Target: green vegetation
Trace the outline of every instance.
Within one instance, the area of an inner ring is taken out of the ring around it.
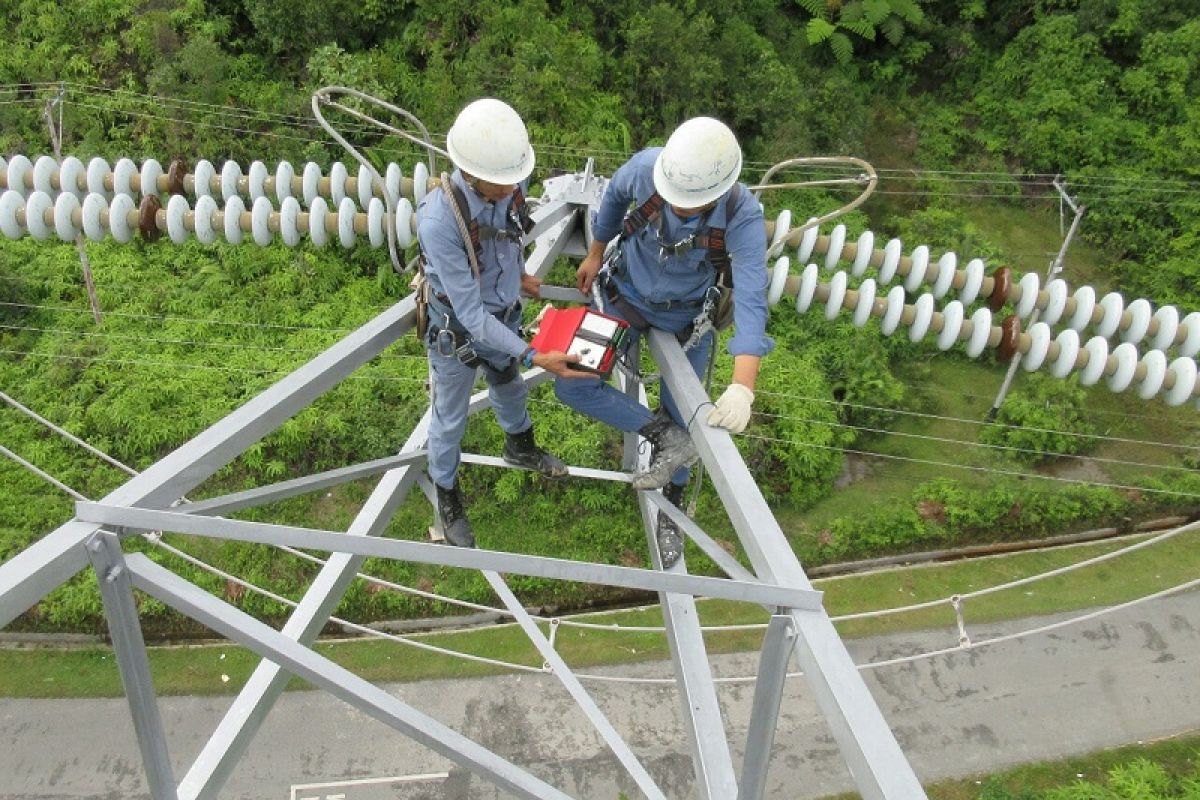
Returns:
[[[1090,608],[1123,602],[1194,579],[1188,556],[1197,547],[1200,533],[1183,534],[1108,562],[1016,588],[963,601],[967,625]],[[1129,544],[1110,542],[816,581],[832,616],[911,605],[961,595],[1073,564]],[[118,696],[123,692],[110,648],[89,647],[80,649],[0,649],[0,696],[43,697]],[[495,674],[503,669],[378,638],[320,644],[318,651],[372,681],[400,681]],[[256,656],[230,642],[217,645],[151,647],[149,653],[156,691],[165,694],[213,694],[237,691],[257,664]],[[668,658],[665,639],[655,632],[597,630],[560,626],[554,646],[575,669],[608,664]],[[450,650],[518,664],[540,667],[541,659],[517,626],[507,625],[464,631],[411,635],[414,640]],[[857,637],[955,625],[954,615],[948,603],[936,607],[837,623],[842,635]],[[765,623],[765,612],[745,604],[708,600],[698,604],[704,625],[719,626]],[[652,608],[591,614],[576,619],[598,625],[661,626],[661,610]],[[762,630],[708,632],[706,639],[710,652],[731,652],[757,648],[761,645]]]
[[[851,241],[863,230],[1042,273],[1062,240],[1051,176],[1059,174],[1089,213],[1067,259],[1067,280],[1197,308],[1195,244],[1200,240],[1200,57],[1200,18],[1190,4],[1100,0],[925,2],[631,2],[402,3],[341,0],[86,0],[60,5],[18,0],[4,10],[11,43],[0,56],[0,152],[48,153],[42,109],[63,88],[64,151],[82,157],[332,162],[345,156],[311,123],[310,92],[331,83],[351,86],[400,104],[443,132],[463,102],[486,93],[506,98],[528,119],[539,154],[538,179],[595,155],[602,174],[691,114],[714,114],[734,124],[744,145],[750,181],[772,161],[798,155],[845,153],[864,156],[885,171],[881,192],[846,220]],[[798,317],[780,306],[770,323],[778,344],[760,379],[754,426],[737,442],[805,564],[1060,532],[1197,509],[1195,412],[1021,374],[995,428],[979,426],[1003,374],[991,357],[974,360],[816,314]],[[105,321],[93,323],[69,244],[0,241],[0,387],[39,413],[137,469],[143,469],[402,296],[407,289],[382,252],[157,244],[88,244]],[[398,343],[188,496],[205,497],[393,453],[426,405],[423,353],[411,337]],[[645,564],[641,521],[622,488],[572,482],[545,487],[526,474],[469,467],[463,476],[472,516],[485,547],[615,563]],[[127,478],[7,407],[0,407],[1,443],[90,498],[100,498]],[[0,561],[10,557],[71,516],[72,500],[5,458],[0,465]],[[255,547],[168,537],[194,556],[288,597],[299,597],[317,567],[304,559]],[[545,387],[533,395],[540,434],[571,464],[611,467],[617,462],[618,438],[559,405]],[[92,577],[84,573],[16,621],[18,629],[98,631],[104,624]],[[238,515],[244,518],[344,529],[371,487],[362,482]],[[492,602],[483,579],[459,571],[372,561],[366,571],[388,580],[469,600]],[[441,604],[358,583],[338,611],[355,621],[449,613]],[[637,598],[527,578],[514,583],[524,601],[564,610]],[[256,615],[276,622],[285,607],[151,548],[190,579]],[[832,191],[766,195],[769,215],[787,206],[801,219],[845,201]],[[422,155],[397,136],[354,133],[372,159],[410,165]],[[429,521],[428,505],[412,498],[395,515],[387,535],[420,539]],[[697,514],[702,525],[736,552],[736,538],[707,487]],[[195,629],[149,600],[141,610],[153,633],[185,636]],[[483,416],[467,430],[467,450],[498,453],[501,433]],[[715,371],[718,390],[730,371],[724,354]],[[694,551],[688,561],[700,572],[715,568]]]
[[[1051,762],[1034,762],[992,776],[945,781],[926,787],[931,800],[1193,800],[1200,795],[1200,736],[1189,735],[1108,750]],[[858,795],[850,794],[828,800],[850,800]]]

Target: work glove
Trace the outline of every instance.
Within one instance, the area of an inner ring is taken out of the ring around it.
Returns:
[[[708,416],[707,421],[709,425],[724,428],[733,433],[740,433],[747,427],[751,414],[751,407],[754,397],[754,392],[740,383],[731,383],[722,395],[716,402],[715,406]]]

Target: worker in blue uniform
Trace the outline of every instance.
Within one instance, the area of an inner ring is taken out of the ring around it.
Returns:
[[[460,113],[447,136],[447,150],[456,170],[448,176],[449,186],[430,192],[419,206],[417,232],[428,289],[428,326],[425,339],[430,369],[432,418],[428,438],[428,471],[436,488],[439,518],[448,543],[472,548],[475,542],[457,480],[461,443],[468,417],[469,403],[478,372],[482,368],[495,416],[505,433],[504,460],[554,478],[568,474],[567,465],[537,445],[527,407],[528,388],[519,371],[537,366],[564,378],[585,375],[566,366],[578,357],[533,351],[518,333],[521,316],[520,295],[537,296],[541,279],[525,274],[522,238],[529,228],[523,197],[535,158],[524,123],[515,110],[500,100],[488,98],[469,103]]]
[[[677,335],[697,375],[703,374],[714,339],[712,324],[721,307],[721,287],[732,285],[732,318],[736,329],[726,345],[734,360],[731,383],[705,417],[706,423],[740,433],[749,421],[760,361],[775,345],[766,334],[766,239],[761,205],[738,180],[742,164],[741,149],[732,131],[716,118],[698,117],[679,125],[663,147],[643,150],[618,169],[607,187],[593,223],[594,240],[576,273],[579,290],[599,295],[606,312],[630,321],[636,347],[637,334],[654,327]],[[633,477],[635,489],[663,488],[664,495],[678,507],[697,453],[685,421],[665,385],[661,388],[662,408],[656,414],[605,381],[590,380],[556,380],[556,394],[565,404],[623,431],[639,433],[654,446],[649,468]],[[660,514],[656,533],[664,567],[671,567],[683,552],[679,529],[665,514]]]

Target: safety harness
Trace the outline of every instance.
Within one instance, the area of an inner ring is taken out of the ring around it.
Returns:
[[[441,355],[455,357],[468,367],[474,368],[482,365],[491,372],[496,372],[500,383],[510,382],[517,374],[516,358],[502,371],[495,370],[479,356],[474,346],[475,340],[455,315],[448,295],[434,293],[425,273],[426,257],[422,251],[418,259],[417,274],[412,282],[417,304],[417,335]],[[451,200],[451,209],[465,244],[469,240],[468,259],[477,282],[481,274],[480,262],[483,256],[483,241],[493,239],[520,242],[533,226],[528,206],[519,186],[512,196],[504,229],[482,224],[471,217],[467,197],[451,180],[447,173],[441,173],[441,188]],[[508,307],[491,313],[498,320],[506,325],[514,313],[520,314],[520,300]]]
[[[640,332],[644,333],[651,326],[641,313],[621,295],[614,277],[624,275],[628,270],[624,253],[624,243],[649,225],[654,223],[660,246],[660,258],[679,257],[696,248],[707,251],[701,263],[716,272],[715,280],[702,299],[669,301],[662,303],[646,302],[652,309],[696,308],[699,312],[689,325],[675,335],[685,351],[696,346],[710,330],[722,330],[732,322],[732,296],[733,280],[732,265],[726,248],[725,228],[707,226],[706,222],[713,209],[709,210],[694,232],[681,242],[666,245],[661,239],[661,215],[666,202],[656,191],[643,203],[624,217],[620,234],[606,256],[601,278],[607,300]],[[726,201],[726,219],[735,216],[742,199],[742,185],[735,183]]]

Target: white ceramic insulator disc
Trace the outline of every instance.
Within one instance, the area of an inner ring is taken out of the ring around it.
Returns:
[[[1040,286],[1040,278],[1036,273],[1030,272],[1022,276],[1019,282],[1021,295],[1014,309],[1016,315],[1021,319],[1027,319],[1036,307]]]
[[[17,154],[12,156],[8,163],[6,175],[9,190],[16,191],[24,198],[31,189],[26,182],[26,176],[33,170],[33,164],[27,157],[21,154]]]
[[[64,158],[59,168],[59,179],[61,190],[75,195],[80,201],[86,193],[86,169],[80,160],[72,155]]]
[[[53,201],[48,193],[39,191],[33,191],[25,202],[26,226],[30,236],[41,241],[48,239],[52,230],[45,220],[45,212],[53,208]]]
[[[202,159],[196,163],[193,174],[193,193],[196,198],[213,196],[213,179],[216,175],[215,168],[210,161]],[[195,207],[199,209],[199,202]]]
[[[884,335],[891,336],[895,331],[900,321],[904,308],[906,298],[903,286],[894,286],[889,292],[886,299],[887,307],[881,322],[881,329]]]
[[[1112,352],[1113,357],[1117,359],[1117,367],[1115,371],[1107,380],[1108,387],[1114,392],[1123,392],[1130,384],[1138,363],[1138,355],[1136,347],[1131,343],[1121,343]]]
[[[282,210],[282,205],[285,200],[293,197],[292,183],[295,176],[295,172],[293,167],[289,161],[280,161],[277,165],[275,173],[275,193]]]
[[[398,203],[401,196],[402,170],[397,162],[390,162],[387,168],[385,178],[385,185],[387,189],[389,198],[393,204]]]
[[[1139,297],[1129,304],[1127,310],[1130,315],[1130,324],[1122,333],[1122,341],[1133,343],[1138,343],[1144,338],[1149,328],[1150,322],[1153,316],[1152,308],[1148,300]]]
[[[814,298],[819,274],[819,270],[816,264],[809,264],[803,271],[799,288],[797,292],[796,309],[798,313],[805,313],[809,308]]]
[[[1050,326],[1043,322],[1038,322],[1031,325],[1028,332],[1030,339],[1030,345],[1028,351],[1022,355],[1021,365],[1027,372],[1033,372],[1040,368],[1045,361],[1049,348],[1052,336]]]
[[[204,245],[214,244],[217,237],[217,232],[214,228],[215,216],[218,210],[217,201],[209,194],[197,196],[194,215],[196,239]]]
[[[299,216],[301,209],[299,202],[295,197],[290,196],[283,199],[280,206],[279,218],[280,236],[285,245],[292,247],[299,245],[301,234],[298,226]]]
[[[312,209],[315,200],[319,195],[319,188],[322,175],[320,166],[313,162],[307,162],[303,171],[302,182],[302,190],[305,207]]]
[[[188,240],[189,234],[185,222],[185,216],[190,210],[190,206],[184,196],[177,194],[171,196],[167,204],[166,211],[167,233],[172,242],[176,244],[183,244]]]
[[[767,301],[769,306],[775,306],[779,301],[783,295],[787,279],[790,266],[790,261],[788,257],[782,256],[776,260],[772,270],[770,282],[767,295]]]
[[[112,173],[113,195],[133,195],[132,184],[132,177],[138,174],[137,166],[133,161],[127,158],[121,158],[114,164]]]
[[[164,173],[160,163],[154,159],[147,159],[142,165],[140,172],[140,178],[141,194],[144,196],[159,196],[158,180]]]
[[[1103,373],[1106,367],[1109,353],[1108,340],[1102,336],[1094,336],[1083,346],[1088,355],[1088,360],[1080,373],[1080,383],[1084,385],[1094,385]]]
[[[42,192],[52,196],[56,193],[52,183],[52,177],[58,172],[59,166],[57,161],[52,157],[44,155],[37,158],[33,166],[33,190]]]
[[[338,207],[338,232],[339,240],[343,248],[350,249],[354,247],[356,238],[354,223],[357,210],[353,199],[343,196]]]
[[[965,315],[964,308],[960,301],[952,301],[942,310],[943,320],[942,328],[937,337],[937,347],[942,350],[948,350],[958,341]]]
[[[80,233],[80,229],[76,227],[72,219],[72,213],[82,208],[78,198],[71,192],[61,192],[56,198],[54,204],[54,225],[56,234],[62,241],[73,242]]]
[[[385,208],[382,200],[377,197],[370,197],[367,207],[368,223],[368,234],[371,247],[378,248],[384,243],[386,236],[384,224]]]
[[[1148,400],[1153,398],[1160,390],[1165,379],[1167,366],[1166,354],[1158,350],[1150,350],[1142,356],[1141,363],[1145,369],[1145,374],[1137,389],[1138,396],[1142,399]]]
[[[1151,348],[1166,351],[1174,342],[1178,331],[1180,318],[1177,310],[1174,306],[1168,305],[1159,308],[1153,315],[1153,319],[1157,324],[1157,328],[1151,342]]]
[[[242,176],[241,166],[236,161],[226,161],[222,167],[220,179],[221,187],[221,197],[227,204],[230,199],[239,195],[238,183]]]
[[[1179,357],[1170,363],[1170,369],[1175,376],[1174,384],[1164,397],[1164,401],[1171,406],[1181,405],[1191,398],[1195,388],[1197,377],[1197,366],[1194,360],[1188,357]]]
[[[965,305],[969,305],[975,301],[982,287],[986,269],[983,260],[977,258],[969,261],[966,267],[964,284],[958,296],[960,301]]]
[[[797,263],[807,263],[811,257],[816,243],[819,236],[819,226],[813,224],[816,218],[810,218],[806,223],[811,226],[805,229],[801,237],[801,240],[797,247]]]
[[[848,279],[847,272],[839,271],[832,276],[829,286],[829,296],[826,301],[825,310],[825,318],[830,321],[834,320],[842,309],[846,293]]]
[[[1047,296],[1046,306],[1042,311],[1041,320],[1052,326],[1056,325],[1062,316],[1068,295],[1068,285],[1061,279],[1054,279],[1046,286]]]
[[[264,195],[260,195],[253,201],[251,227],[253,241],[258,245],[264,247],[269,246],[273,240],[273,236],[270,227],[270,217],[273,210],[270,200]]]
[[[969,357],[976,358],[980,356],[986,347],[991,330],[992,315],[989,308],[979,308],[973,313],[971,318],[973,329],[967,344],[966,351]]]
[[[915,311],[914,319],[908,334],[911,341],[918,342],[922,340],[930,328],[935,308],[935,298],[930,293],[924,293],[918,297],[914,305]]]
[[[1095,290],[1089,286],[1081,286],[1072,294],[1076,307],[1068,323],[1069,327],[1077,331],[1081,331],[1090,324],[1096,303],[1096,297]]]
[[[1077,330],[1067,329],[1060,332],[1056,338],[1059,349],[1059,353],[1052,366],[1052,373],[1054,377],[1062,379],[1067,377],[1074,368],[1080,348],[1080,338]]]
[[[894,278],[902,253],[902,249],[903,245],[901,240],[893,238],[885,246],[883,259],[879,269],[879,281],[881,285],[889,284]]]
[[[424,162],[417,162],[414,167],[413,174],[414,206],[418,207],[426,195],[428,190],[429,172],[428,168]]]
[[[24,206],[25,200],[21,193],[13,189],[9,189],[0,194],[0,230],[9,239],[20,239],[26,231],[18,224],[17,214]]]
[[[839,224],[831,231],[829,242],[829,248],[826,254],[825,261],[825,268],[828,272],[836,269],[841,258],[845,243],[846,233],[846,228],[844,224]]]
[[[357,194],[359,207],[365,209],[369,208],[370,202],[374,195],[372,171],[365,166],[360,164],[357,177]]]
[[[109,227],[115,241],[119,243],[127,243],[131,241],[133,233],[133,229],[129,222],[129,215],[136,207],[131,195],[127,193],[118,193],[113,196],[109,208]]]
[[[309,210],[309,236],[314,245],[324,247],[328,241],[328,232],[326,226],[326,219],[328,215],[328,207],[324,197],[317,196],[312,199]]]
[[[910,268],[905,280],[904,285],[907,291],[914,294],[924,281],[929,263],[929,248],[925,245],[920,245],[914,251],[910,260]]]
[[[344,164],[341,161],[332,163],[329,174],[330,196],[332,207],[341,208],[342,200],[346,198],[346,182],[348,178],[348,172]]]
[[[876,283],[874,279],[868,278],[861,283],[858,289],[858,301],[854,311],[853,324],[857,327],[863,327],[871,317],[876,295]]]
[[[1124,302],[1120,292],[1110,292],[1103,297],[1099,304],[1104,313],[1096,328],[1096,333],[1107,338],[1111,337],[1117,331],[1124,308]]]
[[[873,253],[874,241],[874,235],[872,231],[868,230],[862,233],[858,239],[855,259],[852,265],[851,271],[853,276],[858,277],[862,275],[869,265],[871,257]]]
[[[957,256],[953,251],[942,254],[937,264],[937,273],[933,283],[932,292],[936,298],[942,298],[948,293],[957,269]]]
[[[248,193],[253,205],[256,204],[258,199],[266,196],[265,183],[269,173],[265,164],[261,161],[255,160],[250,165],[248,172]]]
[[[108,199],[113,194],[105,186],[105,179],[112,171],[107,161],[99,157],[93,157],[87,165],[86,178],[88,194],[98,194]]]
[[[776,219],[772,239],[768,247],[768,254],[777,253],[782,249],[782,243],[790,230],[792,213],[789,209],[784,209]]]
[[[1198,350],[1200,352],[1200,312],[1192,312],[1185,316],[1181,323],[1181,327],[1187,332],[1183,342],[1179,345],[1179,354],[1188,357],[1194,357]]]
[[[396,224],[397,239],[401,249],[407,249],[414,242],[414,212],[412,204],[407,197],[401,197],[397,205]]]
[[[102,241],[106,233],[102,220],[103,213],[108,207],[108,202],[103,194],[97,193],[88,193],[84,199],[81,211],[83,230],[88,239],[94,241]]]
[[[224,210],[224,233],[226,241],[231,244],[241,244],[243,239],[243,230],[241,226],[241,216],[245,211],[245,204],[240,195],[235,194],[227,198]]]

